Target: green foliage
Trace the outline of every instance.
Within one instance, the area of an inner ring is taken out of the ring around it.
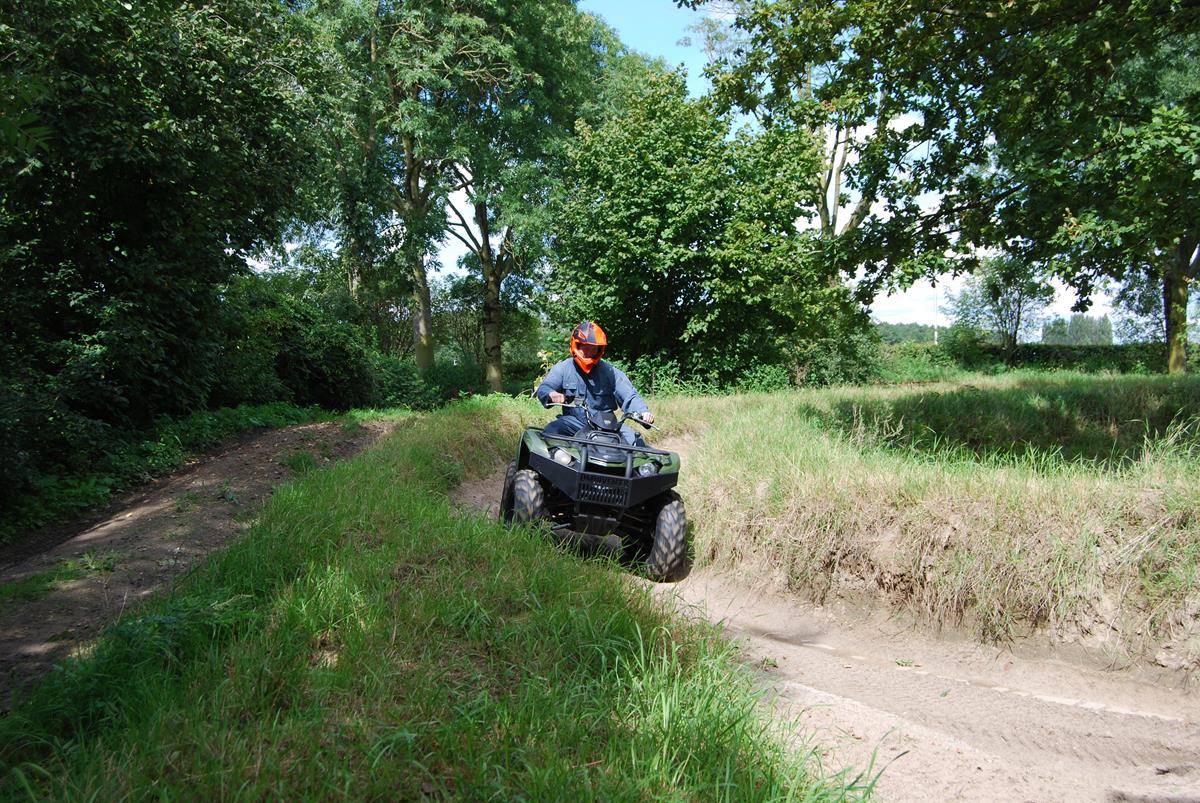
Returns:
[[[1130,4],[1109,0],[1083,5],[1062,0],[997,6],[985,0],[958,3],[951,13],[934,0],[900,4],[859,0],[817,4],[804,0],[751,0],[736,5],[735,25],[743,42],[713,73],[722,100],[768,119],[773,115],[802,116],[844,138],[857,168],[849,174],[849,197],[889,209],[888,215],[870,215],[829,253],[850,271],[861,267],[859,290],[863,295],[956,267],[973,266],[982,248],[1001,248],[1045,264],[1087,298],[1104,275],[1122,277],[1154,257],[1186,251],[1187,273],[1195,277],[1200,172],[1200,95],[1195,8],[1178,0]],[[839,164],[836,147],[826,163]]]
[[[1050,345],[1113,345],[1113,325],[1107,315],[1094,317],[1076,313],[1072,315],[1069,320],[1058,318],[1043,324],[1041,342]]]
[[[1022,339],[1027,339],[1039,329],[1045,310],[1054,299],[1054,291],[1041,270],[1012,256],[985,258],[959,293],[949,298],[949,309],[956,326],[984,331],[1009,354]]]
[[[806,387],[867,384],[879,377],[882,367],[879,341],[873,331],[851,329],[836,336],[818,338],[801,342],[797,348],[799,356],[799,385]]]
[[[36,0],[7,6],[4,17],[11,44],[0,71],[18,70],[39,88],[23,109],[51,132],[44,145],[16,173],[4,169],[0,219],[5,293],[0,299],[0,335],[6,376],[19,376],[27,392],[57,397],[71,412],[112,424],[146,424],[159,414],[184,412],[202,406],[218,369],[210,327],[217,308],[216,290],[256,247],[276,239],[306,204],[297,188],[307,178],[314,130],[317,64],[300,15],[250,0],[237,0],[222,6],[106,3]]]
[[[1079,346],[1027,343],[1018,345],[1008,356],[1011,367],[1050,370],[1067,370],[1088,373],[1162,373],[1166,365],[1166,343],[1135,343],[1111,345],[1083,345]],[[989,364],[997,365],[1004,360],[1006,353],[998,347],[984,345],[974,357],[975,362],[961,361],[965,367],[980,367]],[[1194,344],[1189,348],[1190,356],[1195,357],[1200,351]]]
[[[880,365],[878,380],[884,384],[941,381],[951,379],[961,372],[961,368],[947,348],[949,344],[944,340],[936,345],[931,342],[905,342],[881,344],[879,361]]]
[[[788,389],[794,386],[793,370],[786,366],[777,364],[757,364],[746,368],[739,377],[736,383],[738,390],[742,392],[774,392]]]
[[[376,379],[375,396],[376,403],[386,407],[401,407],[416,410],[429,410],[441,403],[437,392],[420,373],[413,362],[380,355],[375,358],[374,371]]]
[[[597,319],[609,334],[612,355],[632,362],[651,354],[676,362],[685,373],[731,383],[751,364],[785,362],[791,343],[823,328],[829,317],[842,314],[849,302],[842,288],[830,284],[831,271],[815,257],[810,237],[796,232],[795,222],[808,202],[804,189],[818,165],[812,140],[804,131],[780,125],[766,131],[730,133],[731,119],[715,115],[702,101],[688,101],[681,77],[657,74],[620,110],[596,128],[584,127],[572,148],[556,235],[552,289],[562,300],[557,319],[564,328],[582,319]]]
[[[932,343],[934,339],[934,327],[930,325],[913,323],[890,323],[879,321],[873,322],[874,328],[881,342],[886,344],[909,343]]]
[[[708,395],[721,393],[723,388],[712,375],[698,374],[693,373],[677,360],[663,353],[644,355],[632,361],[612,361],[624,371],[641,394],[657,396],[690,395]]]
[[[296,403],[343,410],[371,403],[374,399],[374,377],[370,350],[359,327],[338,319],[303,296],[290,293],[278,280],[287,277],[264,277],[252,274],[241,276],[227,287],[222,310],[224,364],[228,366],[213,391],[213,402],[222,406],[261,402],[283,398]]]

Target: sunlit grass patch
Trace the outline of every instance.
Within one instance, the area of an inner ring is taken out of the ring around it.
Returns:
[[[0,606],[7,603],[36,600],[45,596],[63,584],[83,577],[89,574],[102,574],[114,571],[120,558],[117,553],[109,551],[104,553],[86,552],[80,557],[63,561],[54,566],[20,579],[0,584]]]

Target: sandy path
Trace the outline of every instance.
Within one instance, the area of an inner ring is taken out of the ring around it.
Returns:
[[[1001,648],[930,638],[889,620],[851,620],[767,591],[754,591],[718,575],[697,573],[675,586],[656,586],[655,593],[686,611],[723,623],[727,632],[744,643],[748,660],[759,670],[776,706],[828,750],[827,767],[884,768],[877,787],[882,799],[892,801],[965,800],[984,801],[1200,800],[1200,701],[1194,693],[1152,684],[1132,672],[1103,672],[1047,658],[1023,658]]]
[[[1200,699],[1195,692],[1163,684],[1162,677],[1131,670],[1108,672],[1045,656],[1022,657],[1006,649],[928,635],[889,619],[851,612],[838,615],[788,596],[752,589],[727,577],[700,571],[678,584],[653,586],[655,594],[685,613],[718,622],[745,647],[745,654],[783,720],[794,722],[796,736],[825,748],[824,766],[830,771],[880,773],[876,788],[882,800],[893,801],[1200,801]],[[504,471],[461,486],[452,497],[460,507],[495,514]]]
[[[198,460],[150,486],[117,499],[102,515],[76,527],[52,527],[0,552],[0,582],[16,582],[75,560],[91,566],[36,600],[0,603],[0,710],[6,709],[12,690],[46,671],[52,664],[85,648],[97,631],[161,590],[204,556],[221,547],[247,527],[273,489],[293,474],[288,467],[300,455],[310,455],[310,465],[318,466],[353,455],[391,430],[395,422],[371,422],[359,428],[347,429],[335,421],[257,432]]]

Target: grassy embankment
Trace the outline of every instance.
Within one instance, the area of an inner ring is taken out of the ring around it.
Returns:
[[[422,796],[515,799],[824,799],[840,795],[812,782],[800,757],[783,748],[729,647],[700,625],[672,620],[619,573],[556,550],[539,533],[507,530],[477,517],[452,515],[443,492],[460,478],[489,470],[513,449],[515,431],[531,408],[525,403],[493,400],[462,403],[435,414],[413,417],[387,440],[351,462],[312,472],[279,490],[246,536],[187,576],[171,597],[106,632],[89,655],[33,688],[0,724],[0,796],[69,799],[179,798],[198,799],[414,799]]]
[[[1082,638],[1116,653],[1160,655],[1164,664],[1197,668],[1200,657],[1200,378],[1021,373],[918,388],[851,388],[723,398],[678,398],[660,401],[656,410],[675,433],[693,430],[696,440],[684,465],[683,491],[696,531],[698,562],[769,573],[816,598],[864,591],[938,622],[964,622],[985,639],[1004,638],[1047,626],[1064,638]]]

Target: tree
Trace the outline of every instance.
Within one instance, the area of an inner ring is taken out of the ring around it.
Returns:
[[[874,208],[880,188],[888,174],[902,166],[889,164],[885,156],[894,137],[890,123],[897,105],[882,88],[876,91],[848,93],[832,98],[823,91],[836,80],[842,66],[840,57],[805,64],[790,74],[775,73],[769,81],[760,79],[767,66],[762,40],[755,36],[754,20],[761,20],[761,4],[745,0],[701,0],[680,5],[705,6],[712,11],[690,29],[701,37],[721,108],[737,107],[753,115],[764,129],[784,120],[816,142],[821,152],[820,170],[814,171],[804,191],[812,207],[809,219],[818,233],[824,257],[851,273],[854,265],[846,259],[846,244],[855,241],[862,225],[880,211]],[[840,282],[836,272],[830,282]],[[852,183],[855,197],[849,193]]]
[[[452,170],[462,202],[452,194],[446,206],[450,214],[449,233],[470,249],[483,284],[484,369],[488,386],[495,392],[502,391],[501,287],[507,276],[528,269],[542,258],[548,225],[543,211],[556,175],[563,144],[598,76],[592,49],[597,28],[595,19],[579,13],[569,0],[537,3],[516,3],[504,13],[511,47],[509,69],[515,79],[463,99],[455,128]]]
[[[591,317],[607,328],[615,352],[630,359],[653,353],[677,359],[689,369],[732,378],[754,360],[780,361],[799,337],[822,332],[829,317],[849,306],[846,292],[829,284],[826,266],[812,258],[812,236],[796,232],[795,220],[807,211],[801,190],[816,169],[816,148],[798,132],[781,126],[756,134],[743,131],[730,135],[730,119],[713,114],[702,101],[688,101],[682,79],[675,74],[651,78],[622,114],[612,116],[595,129],[585,125],[570,148],[566,184],[557,213],[552,291],[562,301],[562,324]]]
[[[232,0],[221,5],[34,0],[0,4],[6,42],[0,67],[6,117],[17,121],[16,151],[5,151],[0,196],[0,258],[6,289],[0,300],[0,372],[53,421],[80,415],[91,424],[144,424],[158,414],[189,410],[204,404],[215,375],[217,347],[212,330],[221,285],[245,266],[246,257],[265,244],[278,241],[292,220],[305,214],[323,77],[305,16],[253,0]],[[11,92],[16,83],[30,90]]]
[[[1054,300],[1054,290],[1037,271],[1019,260],[1009,257],[992,257],[984,260],[974,275],[969,278],[961,291],[949,299],[949,312],[959,327],[985,330],[999,343],[1010,361],[1018,343],[1039,330],[1046,307]]]
[[[343,193],[339,211],[344,245],[369,244],[390,233],[411,286],[414,306],[414,350],[419,369],[428,371],[434,360],[431,301],[427,267],[433,246],[447,235],[445,201],[453,185],[456,141],[462,122],[471,115],[472,104],[504,93],[508,87],[523,81],[508,20],[513,4],[502,0],[416,0],[400,4],[331,0],[321,6],[327,29],[342,60],[341,119],[334,145]]]
[[[925,324],[909,323],[896,324],[879,321],[874,321],[874,328],[881,342],[892,344],[911,342],[918,343],[934,343],[934,326]]]
[[[485,286],[477,266],[466,275],[454,277],[434,285],[435,330],[442,347],[451,351],[453,362],[479,370],[478,383],[492,389],[488,378],[484,304]],[[505,281],[501,294],[503,328],[500,335],[506,347],[506,358],[516,357],[528,364],[536,353],[540,321],[532,304],[537,292],[517,281]],[[463,261],[468,262],[474,259],[474,255],[468,254]]]
[[[1153,253],[1176,254],[1170,289],[1186,283],[1196,267],[1197,178],[1193,165],[1200,151],[1197,100],[1190,83],[1164,79],[1171,72],[1138,65],[1174,63],[1177,73],[1194,70],[1198,7],[1182,0],[1127,4],[1110,0],[1001,4],[972,0],[951,6],[929,0],[898,4],[859,0],[822,4],[809,0],[751,0],[742,7],[735,22],[747,39],[717,78],[722,96],[744,108],[796,108],[827,124],[851,109],[875,134],[848,140],[855,169],[848,174],[850,188],[861,199],[874,199],[878,209],[833,254],[849,269],[861,268],[863,295],[945,270],[971,268],[981,248],[997,247],[1031,261],[1049,262],[1085,299],[1104,276],[1118,276]],[[1171,370],[1181,367],[1182,349],[1172,347]],[[1169,290],[1177,317],[1180,291]]]
[[[1043,324],[1041,342],[1048,345],[1067,345],[1069,342],[1069,334],[1067,321],[1061,317],[1057,317],[1053,320]]]
[[[1131,271],[1117,288],[1114,299],[1115,326],[1116,334],[1122,342],[1166,342],[1166,330],[1164,280],[1165,271],[1161,263],[1148,262],[1139,269]],[[1189,317],[1191,338],[1195,340],[1195,322],[1200,313],[1200,293],[1194,285],[1189,286]],[[1169,255],[1165,255],[1161,261],[1169,260]]]
[[[1041,342],[1045,344],[1058,345],[1111,345],[1113,341],[1113,327],[1108,315],[1094,317],[1078,313],[1074,313],[1069,320],[1058,317],[1042,326]]]

